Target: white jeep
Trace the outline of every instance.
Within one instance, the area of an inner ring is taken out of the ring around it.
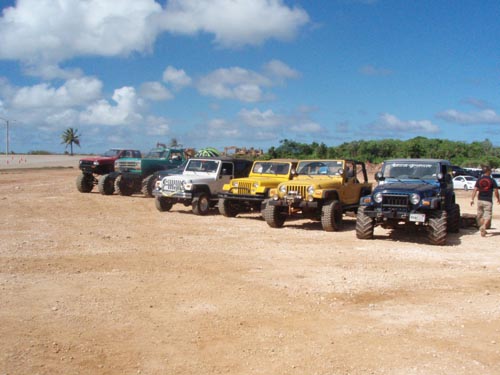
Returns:
[[[205,158],[193,158],[188,161],[182,173],[178,175],[173,175],[167,176],[157,182],[153,194],[155,197],[155,206],[160,211],[169,211],[175,203],[181,203],[187,206],[191,205],[194,213],[200,215],[206,215],[210,209],[216,206],[218,201],[218,193],[222,191],[222,187],[234,178],[243,177],[247,176],[252,164],[250,160],[219,157],[209,157]]]

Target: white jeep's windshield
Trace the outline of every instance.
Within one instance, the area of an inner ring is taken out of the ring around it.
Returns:
[[[385,178],[406,179],[436,179],[439,172],[440,172],[438,163],[428,162],[406,162],[391,162],[384,164],[383,168],[382,173]]]
[[[219,163],[219,161],[215,160],[199,160],[191,159],[186,167],[185,171],[194,172],[208,172],[212,173],[217,171]]]
[[[343,167],[342,161],[337,161],[333,160],[331,161],[308,161],[300,162],[297,169],[297,173],[300,175],[340,175],[341,170]]]
[[[253,168],[252,173],[265,174],[289,174],[290,164],[286,163],[278,162],[270,162],[265,161],[261,162],[255,163]]]

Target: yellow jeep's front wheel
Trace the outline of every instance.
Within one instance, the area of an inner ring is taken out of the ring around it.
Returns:
[[[280,228],[283,226],[286,219],[286,211],[282,207],[274,206],[268,204],[264,210],[263,209],[262,215],[265,220],[270,227],[275,228]]]
[[[341,229],[342,223],[343,210],[340,201],[334,200],[322,206],[321,216],[321,220],[322,228],[326,231],[337,231]]]

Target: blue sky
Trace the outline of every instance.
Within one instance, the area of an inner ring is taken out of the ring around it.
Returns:
[[[496,0],[420,0],[318,0],[314,1],[256,0],[31,0],[1,1],[0,7],[0,152],[5,150],[5,119],[10,123],[10,150],[20,153],[35,150],[65,152],[59,135],[69,127],[77,128],[81,136],[81,147],[74,151],[85,153],[100,152],[112,147],[133,147],[146,151],[158,142],[167,143],[174,138],[183,145],[197,148],[235,146],[267,149],[285,138],[307,143],[322,142],[330,147],[354,140],[385,139],[408,139],[419,136],[469,142],[488,140],[500,147],[500,2]]]

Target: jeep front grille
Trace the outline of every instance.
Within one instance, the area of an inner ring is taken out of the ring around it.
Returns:
[[[80,166],[86,168],[93,167],[93,161],[91,161],[83,160],[82,162],[81,160]]]
[[[251,193],[252,183],[250,182],[238,182],[238,186],[237,188],[233,188],[232,191],[233,194],[249,194]]]
[[[117,164],[118,167],[122,169],[136,169],[137,167],[137,163],[134,161],[119,161]]]
[[[165,179],[163,182],[163,191],[168,191],[172,192],[181,190],[181,188],[183,180],[179,180]]]
[[[286,186],[287,190],[286,191],[286,195],[291,195],[295,196],[299,195],[302,197],[306,197],[307,193],[307,186]]]
[[[382,205],[385,207],[401,208],[405,208],[408,207],[409,203],[409,196],[406,194],[384,194],[383,197]]]

